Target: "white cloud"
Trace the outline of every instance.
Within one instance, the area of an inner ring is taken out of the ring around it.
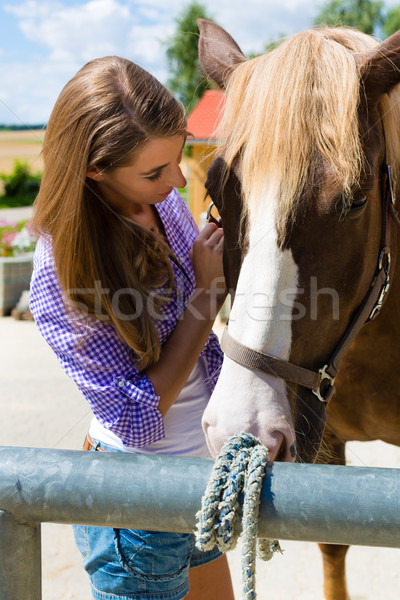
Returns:
[[[41,47],[44,52],[40,60],[27,56],[27,61],[13,64],[0,62],[0,96],[4,101],[7,94],[8,109],[3,103],[0,107],[0,122],[41,122],[47,120],[58,94],[64,85],[84,63],[96,57],[114,54],[127,57],[149,70],[162,81],[166,79],[165,53],[161,42],[174,28],[172,20],[163,19],[165,24],[158,22],[139,25],[140,15],[129,6],[117,0],[93,0],[72,6],[66,6],[58,2],[30,0],[18,5],[8,5],[7,10],[18,18],[20,27],[27,39]]]
[[[210,1],[210,11],[213,10],[216,21],[226,29],[235,39],[244,52],[261,51],[267,41],[279,38],[282,34],[290,35],[301,29],[311,26],[316,12],[315,3],[304,0],[280,0],[277,4],[276,0],[250,0],[235,3],[235,7],[232,11],[232,0],[219,0],[218,4],[213,6]]]
[[[47,63],[35,64],[18,63],[8,64],[0,62],[0,123],[28,124],[46,122],[57,97],[66,81],[77,71],[76,65],[65,65],[62,69],[53,67]]]
[[[83,5],[66,7],[58,3],[39,2],[32,0],[19,6],[8,7],[9,11],[21,18],[20,26],[27,39],[46,47],[49,51],[49,60],[60,62],[72,59],[86,61],[95,56],[103,55],[117,50],[123,45],[123,41],[129,34],[129,28],[134,21],[127,7],[114,0],[92,0]]]
[[[62,87],[84,63],[96,57],[111,54],[117,54],[131,59],[150,71],[163,82],[167,77],[164,43],[176,30],[176,20],[189,0],[27,0],[6,5],[5,10],[16,18],[25,38],[30,41],[31,55],[26,57],[26,61],[13,64],[5,62],[4,47],[0,51],[0,98],[5,98],[15,112],[26,122],[46,121],[56,98]],[[245,53],[262,51],[266,42],[285,34],[290,34],[311,25],[321,5],[321,0],[224,0],[201,0],[207,12],[234,37]],[[5,120],[4,107],[0,108],[0,123]]]
[[[19,18],[21,29],[28,39],[48,49],[50,59],[61,63],[72,58],[85,62],[96,56],[112,53],[126,54],[128,50],[132,57],[144,58],[147,63],[154,65],[160,61],[160,54],[164,54],[160,42],[175,30],[175,19],[187,3],[187,0],[171,0],[167,3],[163,0],[133,0],[127,4],[117,0],[92,0],[71,6],[64,5],[60,2],[30,0],[19,5],[8,5],[7,10]],[[306,0],[281,0],[277,6],[275,0],[219,0],[218,5],[212,0],[206,0],[204,4],[207,10],[217,21],[240,39],[245,51],[253,50],[255,45],[261,48],[266,41],[283,33],[291,33],[302,26],[313,11],[313,3]]]

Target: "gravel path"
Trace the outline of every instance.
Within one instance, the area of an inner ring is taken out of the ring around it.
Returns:
[[[88,407],[73,383],[65,376],[52,352],[40,336],[33,322],[17,321],[8,316],[0,319],[0,379],[1,383],[0,406],[0,445],[7,445],[75,449],[80,449],[90,418]],[[276,557],[269,563],[258,563],[257,580],[258,600],[280,599],[291,600],[322,600],[322,575],[320,555],[316,544],[309,543],[283,542],[284,554]],[[80,564],[80,556],[74,545],[70,526],[43,524],[42,529],[43,567],[43,600],[90,600],[89,584]],[[351,600],[400,600],[400,550],[373,548],[353,547],[348,554],[348,575]],[[377,442],[370,444],[350,444],[348,454],[352,465],[400,467],[400,449]],[[235,589],[240,590],[240,553],[236,550],[228,554],[232,570]]]

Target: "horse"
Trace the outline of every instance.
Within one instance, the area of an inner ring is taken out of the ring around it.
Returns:
[[[227,438],[242,430],[256,435],[269,450],[269,460],[319,462],[322,447],[335,464],[345,464],[345,442],[377,440],[400,446],[400,299],[399,222],[394,201],[400,185],[400,54],[400,30],[380,44],[370,36],[349,28],[317,28],[296,33],[266,54],[247,60],[235,41],[221,26],[199,19],[199,58],[204,73],[226,92],[219,137],[222,141],[207,176],[206,187],[222,218],[225,236],[224,261],[225,278],[232,297],[230,318],[222,340],[224,359],[218,381],[203,417],[203,427],[210,450],[216,455]],[[324,567],[324,587],[326,600],[347,599],[345,572],[346,546],[320,544]]]

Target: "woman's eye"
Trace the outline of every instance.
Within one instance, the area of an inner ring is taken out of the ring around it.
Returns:
[[[159,171],[152,175],[146,177],[147,180],[153,181],[157,181],[161,176],[161,172]]]

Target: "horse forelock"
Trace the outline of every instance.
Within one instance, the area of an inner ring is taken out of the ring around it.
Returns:
[[[289,218],[293,221],[295,210],[309,180],[316,160],[329,166],[330,171],[341,184],[343,196],[350,195],[353,188],[358,184],[364,155],[359,132],[358,112],[360,93],[360,75],[354,54],[365,52],[375,47],[378,43],[371,37],[349,28],[324,28],[301,32],[287,39],[273,51],[240,64],[231,76],[227,89],[227,98],[220,130],[220,138],[224,139],[221,151],[228,168],[239,155],[245,213],[257,211],[272,194],[278,199],[276,219],[278,230],[284,231]],[[391,143],[400,146],[396,136]]]

